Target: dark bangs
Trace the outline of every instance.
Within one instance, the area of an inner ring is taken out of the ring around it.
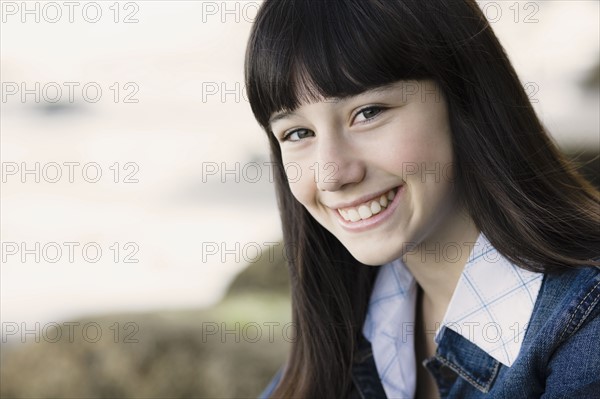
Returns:
[[[307,1],[279,0],[265,3],[258,13],[247,48],[245,69],[246,87],[250,104],[255,117],[265,130],[269,130],[269,119],[272,114],[283,110],[294,111],[300,104],[327,98],[340,98],[358,94],[368,89],[401,80],[431,78],[434,74],[425,66],[434,65],[428,54],[433,42],[431,37],[425,37],[430,27],[424,27],[408,6],[399,1],[379,0],[319,0]],[[411,7],[420,7],[416,1]]]

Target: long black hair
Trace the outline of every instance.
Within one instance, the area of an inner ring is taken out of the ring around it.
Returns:
[[[351,368],[354,348],[363,324],[376,268],[363,265],[356,261],[336,238],[321,226],[292,195],[286,177],[279,146],[270,129],[269,119],[274,112],[296,109],[303,102],[358,94],[368,89],[403,80],[433,79],[440,87],[447,102],[453,145],[456,188],[474,223],[500,253],[523,269],[555,274],[567,268],[600,263],[590,260],[600,253],[600,193],[577,172],[577,167],[564,156],[542,126],[508,58],[475,0],[266,0],[258,13],[247,48],[245,73],[248,96],[255,117],[269,137],[285,241],[290,249],[289,266],[292,285],[292,315],[298,338],[292,349],[283,378],[273,395],[279,397],[344,397],[351,385]]]

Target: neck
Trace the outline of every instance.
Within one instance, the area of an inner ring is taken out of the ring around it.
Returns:
[[[470,217],[463,212],[456,212],[442,225],[437,227],[435,233],[403,255],[404,262],[413,275],[423,292],[423,301],[441,317],[445,312],[462,272],[480,232],[476,227]]]

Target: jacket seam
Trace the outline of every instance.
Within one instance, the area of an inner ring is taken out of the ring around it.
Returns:
[[[594,309],[596,305],[600,299],[600,290],[597,290],[597,295],[593,298],[591,303],[590,304],[590,305],[582,317],[582,319],[578,325],[577,324],[576,330],[578,330],[581,326],[587,319],[589,315]],[[597,288],[600,284],[600,282],[599,281],[596,285]]]
[[[589,296],[593,294],[600,285],[600,281],[598,281],[579,303],[573,312],[566,325],[559,337],[559,342],[562,342],[563,338],[571,326],[571,324],[577,315],[580,309]],[[585,311],[581,318],[577,323],[570,335],[574,334],[579,328],[583,323],[589,315],[598,301],[600,297],[600,291],[599,289],[596,295],[589,306]]]
[[[486,385],[482,385],[473,379],[460,368],[453,363],[446,359],[440,355],[434,356],[443,364],[453,370],[462,377],[482,392],[485,393],[489,392],[489,386],[495,377],[500,363],[497,361],[494,362],[494,367],[489,378],[485,382]]]

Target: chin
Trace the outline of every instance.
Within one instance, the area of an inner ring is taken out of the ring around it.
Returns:
[[[365,265],[370,266],[380,266],[390,262],[400,257],[402,254],[391,254],[371,248],[362,248],[353,250],[347,247],[351,255],[359,262]]]

